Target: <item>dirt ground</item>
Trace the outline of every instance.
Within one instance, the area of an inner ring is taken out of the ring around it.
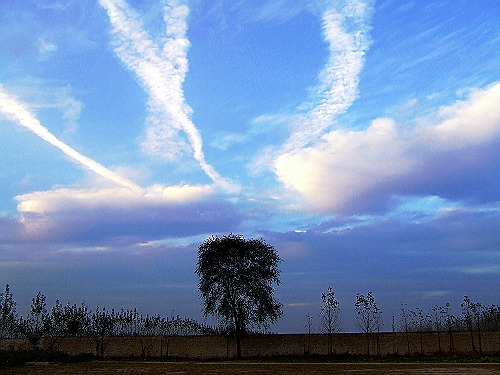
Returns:
[[[301,363],[261,362],[165,362],[115,361],[94,361],[70,364],[47,364],[41,363],[28,365],[21,367],[0,370],[0,374],[49,374],[53,375],[66,374],[124,374],[128,375],[143,374],[261,374],[285,375],[306,374],[392,374],[451,374],[455,375],[478,374],[500,374],[500,364],[482,363]]]

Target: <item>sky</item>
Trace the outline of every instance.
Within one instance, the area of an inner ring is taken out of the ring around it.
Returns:
[[[331,286],[338,300],[345,331],[355,331],[355,295],[372,291],[381,312],[385,330],[391,330],[393,314],[398,322],[401,304],[426,310],[449,302],[457,315],[464,295],[484,304],[500,304],[500,3],[496,0],[469,1],[461,0],[238,0],[41,0],[0,2],[0,284],[9,284],[21,316],[27,314],[32,298],[41,290],[51,307],[56,301],[119,309],[136,308],[144,314],[179,315],[204,321],[195,271],[198,245],[211,235],[240,234],[248,238],[261,238],[275,247],[281,258],[281,284],[275,288],[276,298],[283,304],[284,318],[270,328],[273,332],[304,332],[310,315],[314,329],[319,331],[321,295]]]

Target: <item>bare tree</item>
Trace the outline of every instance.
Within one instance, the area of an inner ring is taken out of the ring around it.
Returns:
[[[412,320],[412,330],[416,332],[419,332],[420,340],[420,353],[422,356],[424,351],[423,346],[423,335],[424,331],[426,331],[428,320],[427,322],[428,317],[424,315],[423,310],[419,308],[416,308],[416,311],[412,311],[410,312]]]
[[[433,330],[437,333],[438,347],[438,353],[442,353],[441,341],[441,337],[440,334],[444,327],[443,316],[445,312],[445,307],[440,307],[442,306],[435,305],[431,310],[431,316],[432,326]]]
[[[339,304],[339,301],[335,297],[334,292],[330,286],[327,293],[322,293],[322,300],[320,318],[320,325],[321,331],[328,334],[328,355],[332,354],[333,348],[333,334],[340,331],[341,327]]]
[[[463,313],[464,321],[468,330],[470,333],[471,341],[473,352],[476,352],[476,349],[474,341],[474,325],[476,325],[478,336],[478,345],[480,354],[482,354],[481,331],[481,319],[483,311],[483,306],[479,303],[473,303],[468,296],[464,296],[464,302],[461,304]]]
[[[381,310],[377,306],[375,300],[371,291],[365,296],[361,294],[357,294],[356,297],[355,309],[357,313],[356,323],[359,329],[366,334],[367,342],[367,354],[370,355],[370,341],[369,343],[370,334],[372,334],[379,331],[382,324],[381,317]]]
[[[446,303],[445,307],[443,309],[443,313],[445,317],[445,323],[448,334],[449,342],[449,352],[451,355],[454,351],[453,344],[453,331],[455,328],[457,319],[451,312],[451,308],[450,303]]]
[[[401,323],[403,327],[402,327],[405,333],[406,340],[407,346],[407,353],[409,356],[410,352],[410,348],[409,331],[410,327],[409,326],[409,319],[410,319],[406,304],[401,303]]]

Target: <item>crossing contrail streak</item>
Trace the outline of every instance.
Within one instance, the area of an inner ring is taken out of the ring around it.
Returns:
[[[85,167],[99,175],[117,184],[128,188],[135,191],[142,191],[141,187],[129,180],[110,170],[102,165],[80,153],[61,141],[48,131],[48,129],[41,125],[40,121],[32,115],[28,109],[20,102],[6,92],[0,84],[0,112],[10,119],[34,133],[47,142],[61,150],[65,154],[79,164]]]
[[[188,67],[187,52],[190,44],[186,36],[187,25],[186,20],[189,10],[187,6],[178,4],[175,0],[164,2],[164,19],[166,26],[163,46],[159,46],[152,41],[147,31],[143,27],[140,17],[122,0],[100,0],[100,4],[107,11],[112,27],[113,40],[116,54],[128,68],[134,72],[148,94],[150,109],[158,120],[156,124],[150,127],[147,131],[146,147],[160,152],[171,147],[180,147],[172,142],[169,137],[181,130],[186,134],[193,152],[193,156],[207,176],[215,183],[228,191],[237,191],[239,188],[219,175],[215,169],[205,159],[201,134],[190,118],[191,109],[186,103],[182,87]]]

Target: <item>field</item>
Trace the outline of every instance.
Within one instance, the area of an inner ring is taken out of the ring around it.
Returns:
[[[47,364],[41,363],[6,369],[0,372],[2,374],[49,374],[53,375],[66,374],[167,374],[263,374],[283,375],[306,374],[411,374],[452,374],[456,375],[477,374],[500,374],[500,363],[376,363],[372,362],[366,363],[324,363],[302,362],[238,361],[208,362],[154,362],[132,361],[92,361],[88,362],[65,364]]]

